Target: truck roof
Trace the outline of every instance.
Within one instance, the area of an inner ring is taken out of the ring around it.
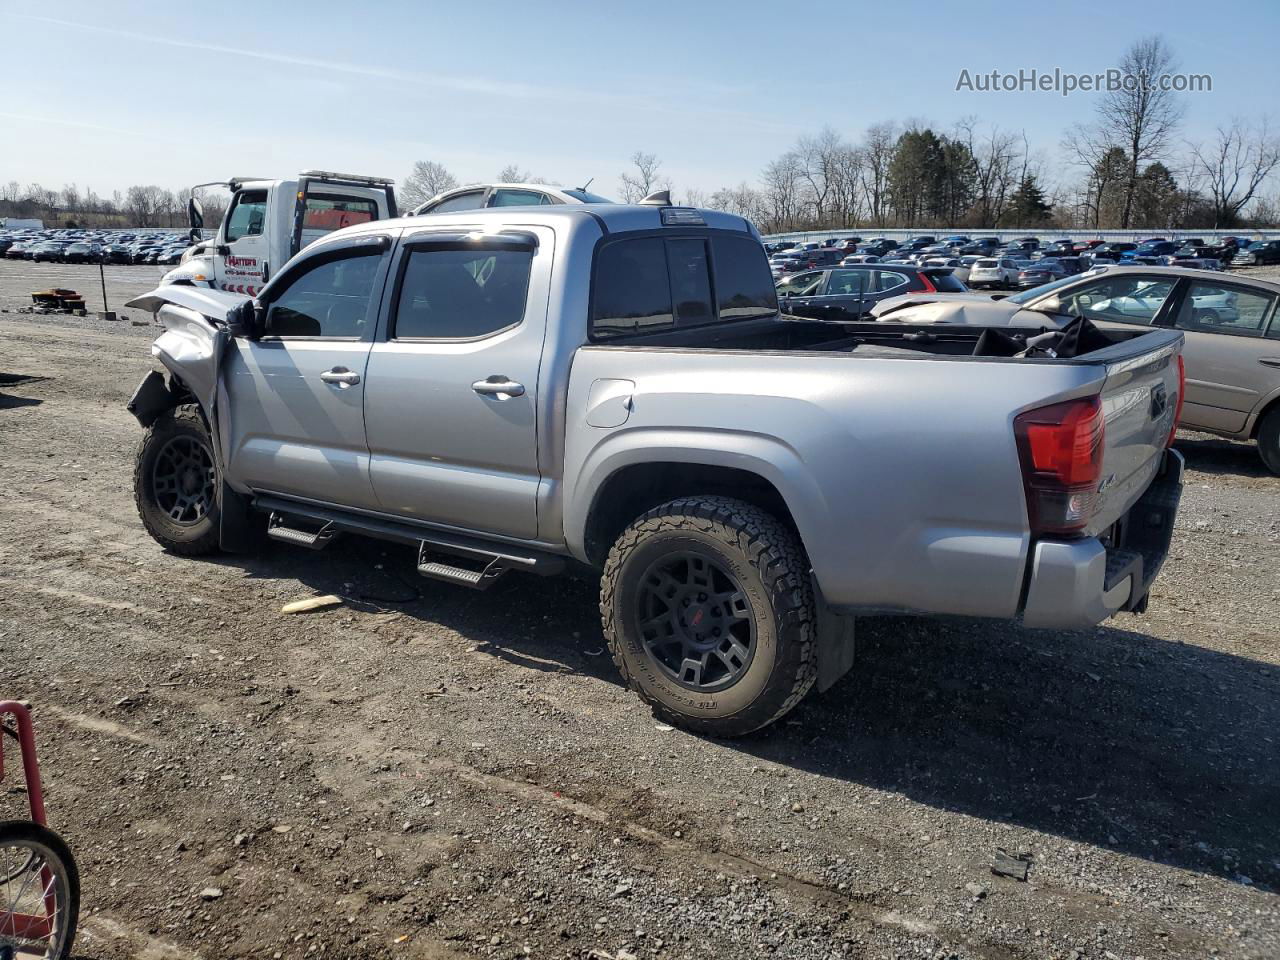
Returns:
[[[491,223],[545,225],[572,231],[595,224],[601,232],[609,233],[664,229],[662,210],[694,210],[686,207],[661,207],[648,205],[600,204],[547,205],[512,206],[403,217],[365,223],[340,230],[324,238],[323,243],[336,238],[401,228],[428,229],[437,227],[484,226]],[[719,211],[696,209],[708,228],[736,231],[758,236],[744,217]],[[668,229],[677,229],[673,223]]]

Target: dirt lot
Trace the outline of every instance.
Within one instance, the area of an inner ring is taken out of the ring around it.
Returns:
[[[602,648],[591,583],[509,578],[484,595],[416,578],[407,551],[355,540],[320,555],[280,546],[255,559],[186,560],[163,554],[143,532],[132,507],[129,472],[139,431],[123,404],[147,368],[152,327],[0,312],[0,693],[34,701],[52,821],[76,850],[85,884],[78,955],[95,958],[385,957],[656,957],[1271,958],[1280,955],[1280,480],[1264,473],[1252,447],[1192,435],[1179,441],[1192,466],[1173,552],[1146,615],[1083,633],[1034,632],[980,621],[862,620],[855,671],[769,733],[729,743],[662,729],[622,686]],[[11,311],[50,280],[89,292],[97,269],[1,264],[0,307]],[[282,603],[328,591],[350,598],[343,607],[303,616],[281,615]],[[1027,883],[991,874],[996,848],[1031,855]],[[145,289],[155,278],[146,268],[111,268],[111,298]],[[0,793],[0,815],[18,815],[24,798]]]

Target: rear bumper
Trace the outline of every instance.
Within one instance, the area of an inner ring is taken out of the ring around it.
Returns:
[[[1081,629],[1091,627],[1121,611],[1144,612],[1148,593],[1167,555],[1181,494],[1184,460],[1176,450],[1166,450],[1161,470],[1143,495],[1116,525],[1108,544],[1095,537],[1069,541],[1041,540],[1034,544],[1022,623],[1031,627]]]

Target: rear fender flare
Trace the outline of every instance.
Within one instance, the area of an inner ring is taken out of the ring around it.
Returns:
[[[588,525],[598,497],[608,480],[621,470],[634,465],[663,462],[730,468],[754,473],[771,484],[783,498],[815,566],[821,566],[813,552],[821,552],[831,513],[827,498],[796,450],[775,436],[754,433],[675,428],[646,428],[615,432],[593,449],[566,486],[564,530],[567,547],[574,556],[585,562],[589,553],[586,542]]]

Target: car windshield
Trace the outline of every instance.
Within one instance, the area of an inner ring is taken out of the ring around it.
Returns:
[[[613,203],[613,201],[598,195],[579,189],[565,189],[562,192],[584,203]]]
[[[1265,241],[1257,241],[1250,244],[1248,248],[1250,250],[1260,250],[1264,249],[1267,245]]]

